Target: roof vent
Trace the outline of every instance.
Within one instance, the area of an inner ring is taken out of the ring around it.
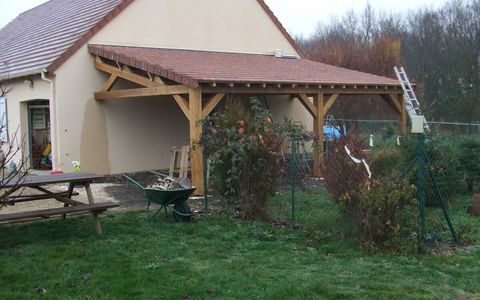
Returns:
[[[285,53],[283,49],[276,49],[274,53],[274,57],[276,58],[291,59],[298,59],[299,57],[295,54],[293,54]]]

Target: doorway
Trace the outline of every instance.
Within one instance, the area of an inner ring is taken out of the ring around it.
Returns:
[[[28,104],[29,126],[29,136],[30,158],[31,168],[38,170],[52,170],[51,138],[50,115],[49,103],[48,100],[37,100],[31,102]]]

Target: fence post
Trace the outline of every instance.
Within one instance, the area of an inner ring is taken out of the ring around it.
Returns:
[[[208,157],[207,151],[208,150],[204,149],[203,154],[203,163],[204,169],[203,167],[204,186],[204,206],[205,212],[208,212],[208,179],[207,181],[208,173],[207,175],[208,169],[207,163]]]
[[[292,218],[292,223],[295,223],[295,196],[296,176],[297,169],[296,154],[296,136],[292,134],[291,139],[291,157],[290,162],[291,182],[292,187],[291,194],[291,198]]]
[[[423,252],[425,250],[423,249],[425,238],[425,134],[418,134],[418,139],[417,160],[418,164],[417,175],[417,193],[419,204],[419,252]]]

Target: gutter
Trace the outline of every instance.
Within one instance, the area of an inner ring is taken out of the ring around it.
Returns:
[[[57,122],[58,118],[56,101],[55,92],[56,91],[55,86],[55,81],[50,79],[46,77],[47,70],[45,69],[40,71],[41,77],[42,80],[48,82],[50,85],[50,97],[49,101],[50,119],[50,129],[52,149],[52,170],[60,170],[61,161],[60,160],[60,156],[61,150],[60,152],[59,133],[59,128]]]
[[[0,80],[4,80],[4,81],[16,79],[23,77],[43,74],[41,73],[45,71],[44,69],[36,69],[38,70],[34,70],[18,73],[17,73],[13,75],[8,75],[8,73],[4,73],[4,75],[0,75]]]

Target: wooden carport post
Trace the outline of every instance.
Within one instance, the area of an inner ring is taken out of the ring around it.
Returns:
[[[315,135],[318,137],[318,143],[315,148],[314,159],[314,177],[321,177],[323,160],[323,154],[324,148],[323,150],[324,140],[323,129],[324,107],[324,98],[323,91],[320,90],[314,98],[314,105],[316,109],[316,118],[314,115],[314,122],[313,126]]]
[[[204,193],[203,158],[203,152],[199,143],[202,132],[201,121],[203,116],[202,107],[202,92],[201,88],[191,88],[189,91],[189,112],[190,134],[190,142],[191,152],[190,156],[191,162],[191,173],[192,185],[196,187],[195,195],[203,195]]]
[[[407,113],[405,100],[403,94],[398,94],[397,97],[400,109],[398,116],[397,126],[398,130],[401,134],[405,134],[407,131]]]

